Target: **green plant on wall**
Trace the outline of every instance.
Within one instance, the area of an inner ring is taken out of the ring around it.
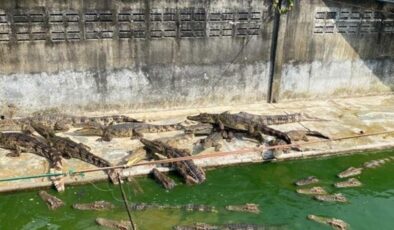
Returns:
[[[279,10],[277,11],[281,14],[284,14],[291,10],[294,5],[294,0],[285,0],[286,3],[284,4],[281,3],[280,0],[273,0],[273,5],[274,9]]]

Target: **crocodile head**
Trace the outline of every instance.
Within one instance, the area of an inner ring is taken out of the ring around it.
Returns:
[[[55,135],[55,133],[53,129],[49,127],[42,123],[36,122],[31,122],[31,124],[30,124],[36,132],[40,134],[42,137],[47,138],[54,137]]]
[[[187,116],[187,119],[195,121],[198,121],[204,123],[215,123],[216,119],[214,118],[216,118],[216,114],[202,113],[198,114],[200,115],[192,116]]]
[[[140,141],[149,149],[154,152],[164,152],[165,150],[163,143],[159,141],[151,141],[144,138],[141,138]]]

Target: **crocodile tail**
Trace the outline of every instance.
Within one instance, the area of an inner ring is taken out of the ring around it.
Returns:
[[[122,115],[121,114],[120,119],[122,122],[129,122],[142,123],[142,121],[128,116]]]
[[[293,114],[279,115],[277,117],[277,122],[274,124],[282,124],[291,123],[300,122],[302,119],[301,113],[291,113]]]
[[[289,136],[285,133],[275,129],[269,127],[264,125],[258,125],[257,130],[258,131],[262,132],[262,133],[267,135],[274,136],[283,140],[288,144],[291,144],[291,140]]]
[[[158,128],[158,132],[174,131],[177,130],[184,130],[186,127],[187,126],[182,123],[184,122],[182,122],[178,123],[169,125],[160,125],[156,128]]]
[[[305,113],[301,113],[300,116],[301,114],[301,120],[304,121],[331,121],[329,120],[320,118],[312,116],[309,115]]]
[[[306,135],[311,136],[312,136],[324,139],[329,139],[331,138],[327,136],[322,134],[323,133],[321,133],[317,131],[308,131],[307,130]]]

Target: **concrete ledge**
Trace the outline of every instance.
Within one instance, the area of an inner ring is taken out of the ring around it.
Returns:
[[[306,128],[319,131],[335,139],[340,137],[357,135],[361,130],[367,134],[394,130],[394,95],[380,96],[354,98],[347,98],[325,101],[309,101],[287,102],[276,104],[255,104],[230,107],[207,108],[150,113],[139,113],[131,115],[140,118],[168,119],[160,122],[177,122],[183,120],[186,115],[202,112],[219,112],[227,110],[233,112],[246,111],[258,114],[280,114],[298,112],[303,112],[315,117],[325,118],[329,121],[315,122],[310,121],[276,126],[271,127],[284,131]],[[291,160],[348,154],[366,151],[394,148],[394,133],[382,134],[384,135],[369,136],[332,142],[312,143],[307,145],[303,152],[293,152],[279,156],[277,161]],[[128,156],[130,151],[141,146],[140,141],[127,138],[117,138],[108,143],[96,142],[97,137],[86,137],[78,136],[72,131],[60,134],[87,145],[91,147],[93,153],[106,159],[115,165],[119,164],[124,158]],[[23,154],[18,158],[11,158],[5,157],[7,151],[0,148],[0,178],[9,178],[47,173],[47,163],[44,159],[33,154]],[[208,168],[228,165],[270,161],[263,158],[266,153],[256,152],[251,152],[235,155],[213,156],[209,158],[195,159],[197,165]],[[32,179],[0,183],[0,192],[46,187],[52,186],[47,178]],[[102,172],[87,173],[82,177],[78,176],[71,178],[66,178],[66,185],[86,183],[102,180],[107,180],[107,175]],[[223,152],[229,152],[241,149],[255,147],[257,143],[250,140],[243,140],[237,139],[230,143],[223,141]],[[91,169],[96,167],[74,159],[64,161],[64,168],[65,172],[69,170],[77,171]],[[148,174],[155,165],[143,165],[124,170],[123,176],[136,176]],[[191,149],[194,154],[208,155],[214,150],[210,149],[202,152],[192,144],[198,140],[194,139],[181,147]],[[174,136],[178,132],[170,132],[158,134],[145,134],[146,138],[151,139],[165,136],[169,137]],[[160,167],[160,171],[167,171],[171,169]],[[316,140],[311,137],[311,141]]]

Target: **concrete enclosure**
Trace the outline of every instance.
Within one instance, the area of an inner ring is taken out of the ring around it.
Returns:
[[[341,1],[316,0],[298,1],[288,14],[280,16],[278,39],[273,43],[274,12],[270,0],[101,0],[60,0],[20,0],[14,1],[0,0],[0,106],[0,112],[9,104],[14,104],[25,113],[55,108],[68,112],[77,110],[84,111],[106,110],[131,111],[150,109],[184,108],[247,103],[266,101],[270,87],[275,101],[298,98],[307,98],[387,92],[394,88],[394,19],[393,6],[372,1]],[[270,72],[272,47],[277,49],[274,67]]]

